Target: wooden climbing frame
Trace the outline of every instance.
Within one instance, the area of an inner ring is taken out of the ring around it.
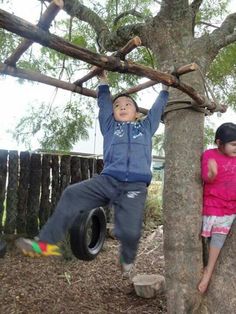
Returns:
[[[139,37],[135,37],[128,42],[125,46],[110,56],[102,55],[80,47],[64,40],[61,38],[48,32],[51,23],[59,12],[63,7],[63,0],[53,0],[43,14],[36,26],[31,24],[24,20],[0,9],[0,27],[25,38],[10,56],[6,59],[4,63],[0,63],[0,73],[39,82],[67,90],[87,96],[97,98],[97,92],[93,90],[83,87],[83,83],[97,75],[101,68],[110,71],[130,74],[150,78],[147,82],[138,85],[129,89],[125,92],[129,94],[135,93],[158,83],[163,83],[178,89],[192,98],[187,107],[200,108],[200,112],[206,110],[213,112],[217,111],[226,112],[226,107],[215,103],[199,93],[190,86],[182,82],[179,78],[182,75],[194,71],[198,69],[198,65],[194,63],[183,66],[168,73],[153,69],[149,67],[138,64],[126,59],[126,55],[142,44]],[[96,66],[98,68],[93,68],[89,73],[72,83],[67,82],[44,75],[30,70],[19,69],[16,64],[22,55],[34,42],[55,50],[73,58],[78,59]],[[141,112],[146,113],[148,110],[141,108]],[[180,109],[177,105],[176,109]]]

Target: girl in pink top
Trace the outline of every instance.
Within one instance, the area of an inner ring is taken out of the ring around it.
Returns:
[[[198,285],[199,292],[203,294],[207,289],[217,260],[221,249],[230,230],[232,224],[236,216],[236,124],[232,123],[223,123],[217,130],[215,136],[215,143],[218,148],[206,150],[202,156],[202,177],[204,186],[203,203],[203,208],[202,212],[203,216],[202,233],[200,234],[204,237],[210,238],[210,244],[208,262],[207,266],[204,269],[202,277]]]

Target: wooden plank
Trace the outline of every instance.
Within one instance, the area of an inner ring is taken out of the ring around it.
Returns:
[[[17,207],[17,198],[18,176],[18,152],[14,150],[13,151],[9,151],[9,155],[8,168],[9,166],[8,175],[7,197],[6,202],[6,219],[4,228],[4,232],[7,234],[14,234],[15,232],[16,227]]]
[[[51,155],[49,154],[43,154],[42,159],[42,171],[41,190],[41,194],[39,212],[39,223],[40,229],[41,229],[48,219],[51,213],[50,191],[51,171]]]
[[[26,231],[29,237],[33,237],[37,235],[38,233],[39,227],[38,222],[39,206],[40,192],[41,184],[42,172],[42,168],[41,155],[39,154],[34,153],[31,155],[30,166],[30,175],[29,190],[28,195],[27,212]]]
[[[71,167],[70,169],[71,156],[69,155],[63,155],[61,156],[60,173],[60,192],[62,193],[65,188],[70,184],[71,170],[70,172]]]
[[[81,166],[80,157],[76,156],[72,156],[71,159],[71,184],[75,184],[74,183],[82,181],[81,168]]]
[[[8,150],[0,150],[0,232],[4,231],[3,230],[3,223],[2,218],[3,220],[3,214],[5,207],[5,200],[6,186],[7,168],[7,164]]]
[[[17,215],[16,229],[18,234],[22,234],[26,233],[26,219],[27,211],[28,193],[29,179],[30,181],[29,175],[30,177],[30,154],[27,150],[26,152],[20,152],[20,168],[19,179],[18,194]]]
[[[52,170],[52,184],[51,201],[51,215],[54,210],[59,200],[60,196],[60,188],[59,169],[59,156],[54,154],[53,156],[52,154],[52,162],[51,166]]]

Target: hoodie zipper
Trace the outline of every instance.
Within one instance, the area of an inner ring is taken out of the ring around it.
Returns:
[[[129,172],[130,158],[130,124],[129,122],[127,126],[128,128],[128,144],[127,159],[127,163],[126,176],[125,181],[128,181]]]

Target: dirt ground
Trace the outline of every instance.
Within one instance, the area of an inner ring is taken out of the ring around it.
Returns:
[[[52,314],[114,314],[118,313],[141,314],[151,314],[166,313],[166,301],[164,295],[159,295],[151,299],[146,299],[136,296],[133,286],[126,280],[122,279],[120,270],[118,266],[118,252],[119,248],[117,240],[107,238],[102,251],[95,260],[87,262],[74,259],[68,261],[60,257],[46,258],[39,258],[33,259],[22,256],[17,252],[10,248],[4,258],[0,258],[0,314],[37,314],[41,313]],[[136,262],[136,273],[157,274],[163,275],[163,270],[164,262],[162,248],[162,230],[160,226],[159,228],[143,235],[140,245]]]

